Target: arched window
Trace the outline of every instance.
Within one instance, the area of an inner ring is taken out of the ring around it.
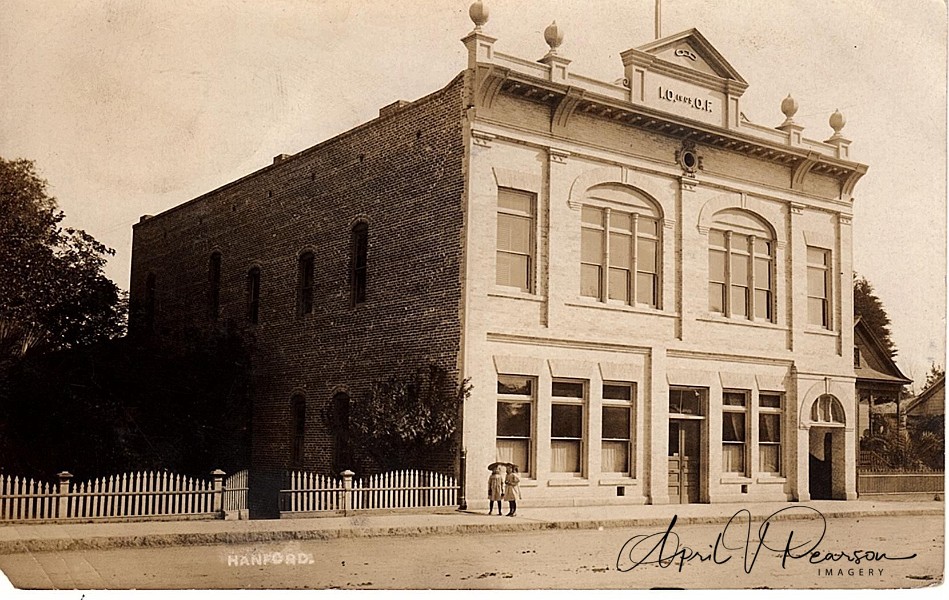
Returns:
[[[581,263],[580,294],[600,301],[659,308],[661,263],[660,252],[661,213],[655,203],[622,185],[606,184],[590,189],[581,211]]]
[[[762,220],[748,212],[736,209],[727,209],[716,214],[714,222],[709,231],[709,266],[708,281],[709,311],[730,317],[774,322],[774,265],[775,247],[774,236],[769,226]]]
[[[298,262],[297,315],[302,316],[313,313],[314,271],[314,255],[310,250],[300,255]]]
[[[366,299],[368,265],[367,261],[368,249],[368,224],[360,220],[353,226],[351,234],[351,301],[354,306],[364,303]]]
[[[260,293],[261,273],[259,267],[253,267],[248,272],[247,283],[248,319],[250,323],[255,324],[259,323]]]
[[[842,406],[838,399],[832,395],[828,394],[824,394],[813,403],[811,411],[811,421],[815,423],[824,424],[845,425],[845,414]]]
[[[303,459],[306,422],[306,402],[305,397],[301,394],[296,394],[291,399],[291,421],[290,425],[291,447],[291,453],[290,460],[292,468],[298,468],[302,467]]]
[[[214,252],[210,255],[208,272],[209,282],[209,314],[212,319],[217,319],[220,315],[220,297],[222,258],[220,252]]]

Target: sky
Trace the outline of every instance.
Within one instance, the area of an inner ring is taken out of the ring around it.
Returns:
[[[442,87],[467,64],[461,38],[471,30],[467,0],[122,0],[0,0],[0,157],[33,159],[67,216],[65,224],[85,230],[116,251],[105,271],[123,290],[128,288],[132,226],[141,215],[158,213],[270,164],[274,155],[297,152],[375,117],[380,107],[399,99],[412,100]],[[832,132],[827,120],[836,108],[845,114],[853,159],[871,166],[856,188],[853,225],[855,270],[870,280],[890,316],[900,369],[921,384],[931,363],[945,364],[946,298],[946,4],[930,0],[662,0],[662,35],[697,27],[749,83],[741,109],[754,123],[775,127],[783,121],[779,103],[789,92],[799,103],[798,121],[809,139],[825,140]],[[654,0],[485,0],[491,15],[484,31],[497,38],[496,51],[536,60],[547,52],[542,30],[555,19],[566,35],[560,53],[573,61],[570,71],[610,82],[623,76],[619,52],[654,40]]]

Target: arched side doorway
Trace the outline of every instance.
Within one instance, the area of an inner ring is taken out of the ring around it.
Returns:
[[[350,438],[350,396],[344,392],[337,392],[332,399],[332,410],[331,414],[333,433],[332,473],[337,474],[345,470],[350,470],[354,469],[353,455]]]
[[[846,499],[846,443],[845,438],[846,416],[842,405],[836,397],[830,394],[823,394],[815,400],[811,408],[809,434],[809,493],[812,500]]]

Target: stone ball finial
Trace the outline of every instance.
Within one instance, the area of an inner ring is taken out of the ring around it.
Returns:
[[[843,114],[837,108],[829,119],[829,123],[834,131],[834,136],[840,136],[840,133],[846,123],[846,120]]]
[[[476,0],[469,8],[469,17],[475,25],[475,31],[481,31],[483,25],[488,22],[489,14],[488,9],[481,0]]]
[[[789,94],[781,103],[781,112],[786,116],[787,121],[791,121],[799,108],[798,102]]]
[[[554,20],[544,31],[544,37],[546,42],[550,48],[550,54],[556,54],[558,49],[562,43],[564,38],[563,30],[557,24]]]

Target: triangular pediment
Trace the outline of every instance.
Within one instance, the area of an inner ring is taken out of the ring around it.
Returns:
[[[652,42],[635,49],[639,51],[684,68],[723,79],[736,81],[744,84],[748,84],[741,76],[698,30],[693,28]]]

